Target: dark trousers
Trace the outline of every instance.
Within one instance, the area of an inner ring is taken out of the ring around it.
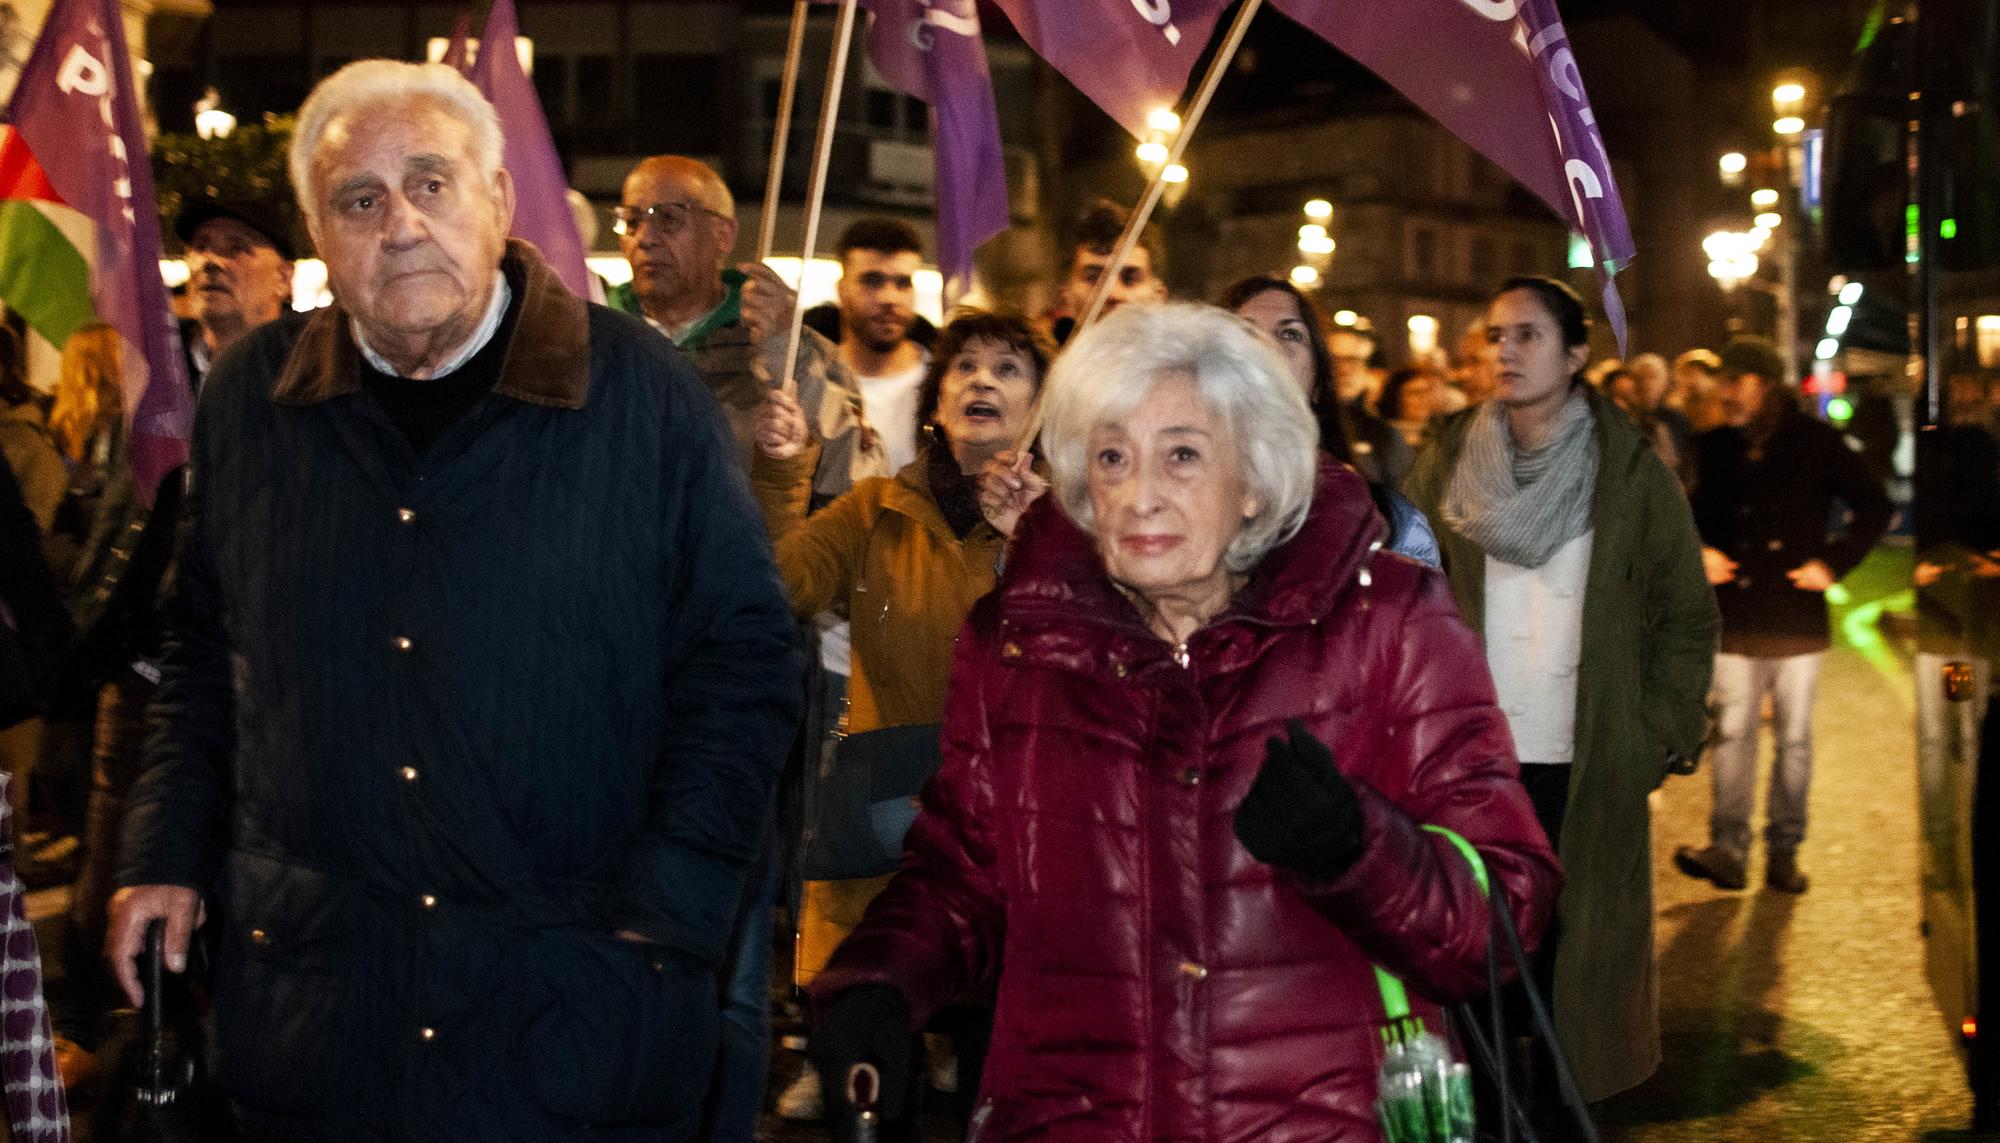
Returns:
[[[1564,1106],[1548,1044],[1538,1035],[1524,987],[1514,984],[1502,988],[1502,1004],[1508,1041],[1500,1050],[1513,1072],[1512,1095],[1527,1111],[1543,1143],[1560,1143],[1574,1138],[1571,1118]],[[1565,764],[1522,764],[1520,778],[1537,818],[1554,848],[1559,846],[1566,810],[1572,766]],[[1554,972],[1561,927],[1560,913],[1552,917],[1530,965],[1530,976],[1552,1016],[1554,1008]],[[1482,1138],[1499,1138],[1503,1110],[1496,1089],[1481,1070],[1475,1091]],[[1483,1021],[1488,1006],[1482,997],[1471,1006]],[[1496,948],[1504,966],[1509,958],[1503,948]]]

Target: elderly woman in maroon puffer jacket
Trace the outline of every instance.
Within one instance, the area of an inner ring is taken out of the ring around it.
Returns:
[[[1518,781],[1510,737],[1479,648],[1437,572],[1381,549],[1381,524],[1362,480],[1344,465],[1316,462],[1313,421],[1273,344],[1237,318],[1202,306],[1127,306],[1075,340],[1050,377],[1045,444],[1055,495],[1036,501],[1021,520],[1000,586],[974,609],[956,647],[941,772],[926,793],[902,869],[816,982],[815,1061],[831,1080],[862,1060],[880,1066],[885,1109],[898,1107],[911,1088],[908,1032],[963,988],[997,983],[997,1019],[973,1136],[993,1141],[1376,1141],[1375,1091],[1383,1014],[1374,965],[1405,979],[1419,1017],[1483,989],[1489,911],[1468,861],[1427,823],[1451,829],[1475,846],[1525,937],[1540,933],[1558,888],[1559,868]],[[840,1083],[828,1083],[830,1114],[841,1123]]]

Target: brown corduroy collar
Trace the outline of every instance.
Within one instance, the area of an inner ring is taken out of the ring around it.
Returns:
[[[510,238],[501,267],[520,283],[519,309],[494,393],[531,404],[564,409],[582,409],[589,391],[588,304],[569,290],[530,244]],[[314,313],[302,330],[272,391],[273,400],[284,405],[307,406],[360,391],[360,352],[353,339],[350,315],[337,302]]]

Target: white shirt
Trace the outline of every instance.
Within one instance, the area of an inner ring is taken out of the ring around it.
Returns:
[[[500,325],[511,299],[511,291],[503,272],[495,269],[496,286],[490,297],[486,313],[470,338],[432,370],[428,379],[442,378],[458,370],[491,340]],[[353,320],[352,330],[355,341],[365,360],[377,371],[392,377],[403,375],[367,343],[358,320]]]
[[[929,352],[923,350],[914,366],[901,372],[876,376],[854,374],[868,424],[877,432],[883,443],[891,472],[899,471],[915,459],[918,447],[918,430],[915,419],[920,389],[929,365]]]
[[[1559,548],[1541,568],[1524,568],[1486,557],[1484,639],[1500,705],[1508,720],[1522,764],[1573,763],[1578,675],[1581,660],[1583,603],[1594,536],[1588,531]]]

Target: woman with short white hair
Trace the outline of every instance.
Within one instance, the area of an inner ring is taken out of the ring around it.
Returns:
[[[1375,967],[1405,979],[1420,1017],[1483,988],[1489,913],[1472,865],[1445,831],[1465,839],[1531,941],[1549,913],[1558,869],[1518,783],[1510,743],[1478,650],[1437,572],[1381,549],[1383,525],[1359,476],[1319,457],[1305,398],[1274,346],[1245,321],[1210,307],[1132,305],[1078,336],[1050,374],[1043,439],[1055,493],[1026,507],[997,590],[975,608],[956,645],[940,773],[928,790],[900,872],[812,987],[820,1016],[812,1048],[823,1075],[838,1080],[857,1062],[879,1067],[884,1111],[899,1108],[912,1086],[907,1034],[963,989],[997,988],[996,1024],[976,1119],[983,1140],[1373,1140],[1383,1007]],[[853,1110],[828,1099],[837,1133]]]

